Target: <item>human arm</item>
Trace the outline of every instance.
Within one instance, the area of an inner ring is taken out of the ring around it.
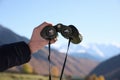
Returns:
[[[40,33],[45,26],[52,26],[52,24],[45,22],[40,25],[34,28],[31,38],[28,44],[27,44],[24,42],[20,42],[9,44],[5,44],[7,45],[0,46],[0,71],[3,71],[11,67],[21,65],[29,61],[31,56],[31,54],[36,52],[42,48],[46,45],[47,45],[49,41],[44,39],[40,36]],[[50,43],[54,43],[56,40],[56,39],[54,39],[50,41],[52,42]]]
[[[30,49],[31,53],[35,53],[36,52],[42,48],[49,43],[49,41],[45,39],[40,36],[40,33],[44,27],[48,26],[52,26],[52,24],[50,23],[45,22],[43,23],[35,28],[34,27],[33,33],[29,42],[28,45]],[[51,43],[55,43],[57,40],[57,38],[56,38],[52,40],[51,39]]]
[[[8,44],[1,46],[0,47],[0,71],[3,71],[11,67],[20,65],[25,63],[29,61],[31,57],[31,53],[28,45],[24,42],[18,42],[14,43]]]

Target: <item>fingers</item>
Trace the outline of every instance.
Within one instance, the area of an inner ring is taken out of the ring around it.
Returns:
[[[48,26],[52,26],[52,24],[51,23],[43,22],[43,23],[35,28],[34,28],[30,41],[28,45],[29,45],[31,52],[32,53],[33,53],[39,50],[49,43],[49,40],[47,40],[41,37],[40,33],[44,27]],[[57,40],[57,38],[53,39],[50,41],[51,44],[56,42]]]
[[[41,32],[42,29],[47,26],[52,26],[52,24],[51,23],[43,22],[42,24],[37,27],[37,28],[41,29],[39,31]],[[55,38],[50,41],[51,44],[56,42],[57,40],[57,38]],[[48,41],[47,39],[46,41]]]
[[[36,39],[35,38],[41,41],[43,40],[46,41],[47,44],[49,41],[45,39],[42,37],[41,37],[40,33],[43,29],[44,27],[48,26],[52,26],[52,24],[50,23],[44,22],[38,26],[34,29],[34,38],[32,39]],[[52,39],[50,43],[55,43],[57,40],[57,38],[53,39]],[[39,36],[39,37],[38,38],[38,36]]]
[[[51,44],[56,42],[57,40],[57,38],[55,38],[49,42],[51,43]]]
[[[52,24],[51,23],[43,22],[42,24],[35,28],[36,29],[39,31],[41,31],[44,27],[48,26],[52,26]]]

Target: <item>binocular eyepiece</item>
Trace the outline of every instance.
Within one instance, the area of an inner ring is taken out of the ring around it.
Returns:
[[[82,40],[82,36],[79,32],[75,26],[71,25],[67,26],[62,24],[58,24],[54,26],[47,26],[44,28],[43,29],[40,34],[44,39],[50,40],[56,38],[58,36],[58,32],[61,33],[62,36],[67,39],[71,39],[71,42],[75,44],[77,44],[81,42]]]

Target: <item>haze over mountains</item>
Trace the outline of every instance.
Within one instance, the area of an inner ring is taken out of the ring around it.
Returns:
[[[70,46],[69,54],[75,57],[89,58],[95,60],[100,61],[104,61],[110,58],[119,54],[120,50],[120,44],[118,43],[103,44],[90,43],[90,44],[83,45],[79,44],[76,45],[72,44]],[[65,51],[63,52],[67,51],[66,50],[67,43],[63,43],[65,44],[61,44],[61,47],[60,45],[56,47],[55,45],[54,49],[55,48],[61,52]]]

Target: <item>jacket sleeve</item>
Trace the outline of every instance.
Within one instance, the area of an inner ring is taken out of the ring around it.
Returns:
[[[14,66],[18,66],[27,62],[30,60],[31,56],[30,50],[28,46],[25,42],[18,42],[16,43],[8,44],[1,46],[0,47],[0,71],[3,71],[9,68]]]

